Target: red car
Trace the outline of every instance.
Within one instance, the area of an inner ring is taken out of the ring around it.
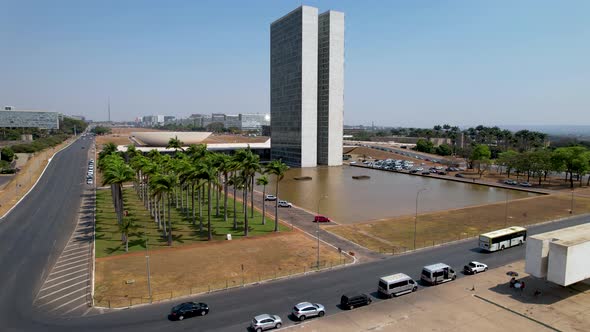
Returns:
[[[330,222],[331,220],[327,217],[320,215],[316,215],[314,219],[314,222]]]

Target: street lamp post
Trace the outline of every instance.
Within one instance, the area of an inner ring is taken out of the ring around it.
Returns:
[[[416,208],[415,213],[414,232],[414,241],[413,248],[415,251],[416,247],[416,243],[417,227],[418,209],[418,202],[419,194],[422,192],[427,190],[429,188],[421,188],[416,194]]]
[[[316,266],[319,271],[320,263],[320,226],[319,228],[320,221],[318,220],[316,220],[317,230],[316,229],[317,235],[317,255]],[[317,209],[318,213],[316,214],[320,215],[320,204],[322,200],[323,199],[328,197],[329,196],[325,195],[321,197],[320,197],[318,201],[318,205]]]
[[[571,194],[571,205],[570,214],[573,214],[574,210],[574,189],[572,189]]]
[[[147,228],[146,224],[144,228],[146,239],[145,238],[146,255],[145,253],[146,261],[146,268],[147,278],[148,290],[149,300],[151,304],[152,302],[151,281],[150,274],[149,254],[148,245],[148,237]]]
[[[505,223],[504,227],[507,227],[508,211],[508,192],[506,189],[505,194]]]

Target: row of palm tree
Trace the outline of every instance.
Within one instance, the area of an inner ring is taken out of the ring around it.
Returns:
[[[276,177],[276,195],[279,195],[279,184],[289,167],[279,160],[274,160],[263,167],[258,156],[248,148],[236,151],[232,156],[225,154],[208,151],[205,145],[191,145],[185,150],[182,142],[176,138],[171,138],[167,147],[175,150],[174,156],[161,154],[156,150],[152,150],[144,155],[133,146],[128,146],[126,153],[119,153],[113,143],[106,144],[99,156],[98,166],[103,175],[103,185],[110,185],[114,206],[124,242],[128,237],[128,231],[132,226],[125,226],[123,220],[123,184],[132,182],[136,192],[170,246],[173,241],[171,211],[174,207],[196,226],[197,219],[200,234],[204,229],[203,206],[206,200],[207,216],[207,238],[212,241],[211,215],[221,217],[221,202],[223,202],[223,220],[228,223],[228,197],[231,190],[233,197],[233,229],[238,231],[238,217],[236,207],[237,195],[240,190],[243,207],[243,228],[244,236],[248,236],[250,220],[254,214],[254,194],[255,184],[263,187],[263,196],[266,196],[266,187],[269,182],[268,174]],[[274,231],[278,233],[278,201],[275,201]],[[263,203],[262,224],[266,224],[266,209]],[[215,212],[213,204],[216,200]]]

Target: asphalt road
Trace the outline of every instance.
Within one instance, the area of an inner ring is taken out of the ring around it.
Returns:
[[[493,268],[524,258],[524,247],[512,248],[499,253],[487,254],[478,251],[476,240],[465,241],[341,269],[252,286],[190,298],[208,303],[211,309],[210,315],[177,322],[167,321],[167,314],[171,306],[183,300],[152,305],[76,318],[60,319],[35,312],[32,302],[48,270],[50,270],[74,229],[84,182],[86,151],[81,146],[88,148],[89,141],[79,141],[55,157],[39,184],[25,200],[8,216],[0,222],[0,242],[2,250],[0,254],[0,330],[33,331],[180,331],[188,330],[207,331],[244,331],[253,315],[267,312],[280,315],[287,326],[294,324],[287,316],[294,304],[301,301],[310,301],[325,304],[328,315],[339,312],[337,305],[342,292],[360,291],[375,295],[377,280],[381,276],[403,271],[418,280],[422,265],[443,261],[459,270],[468,260],[479,260]],[[588,222],[589,217],[577,217],[569,220],[529,228],[531,234]]]

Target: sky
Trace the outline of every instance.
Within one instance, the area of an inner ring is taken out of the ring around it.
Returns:
[[[302,4],[318,7],[320,12],[331,9],[345,12],[345,124],[427,127],[446,123],[460,126],[483,125],[503,125],[590,124],[590,1],[513,0],[477,1],[424,0],[418,1],[293,1],[289,0],[209,1],[151,1],[147,0],[55,1],[0,0],[0,106],[10,105],[20,109],[51,110],[99,121],[107,119],[107,104],[110,99],[112,121],[133,120],[140,115],[161,114],[185,117],[197,113],[270,113],[269,47],[270,23]]]

